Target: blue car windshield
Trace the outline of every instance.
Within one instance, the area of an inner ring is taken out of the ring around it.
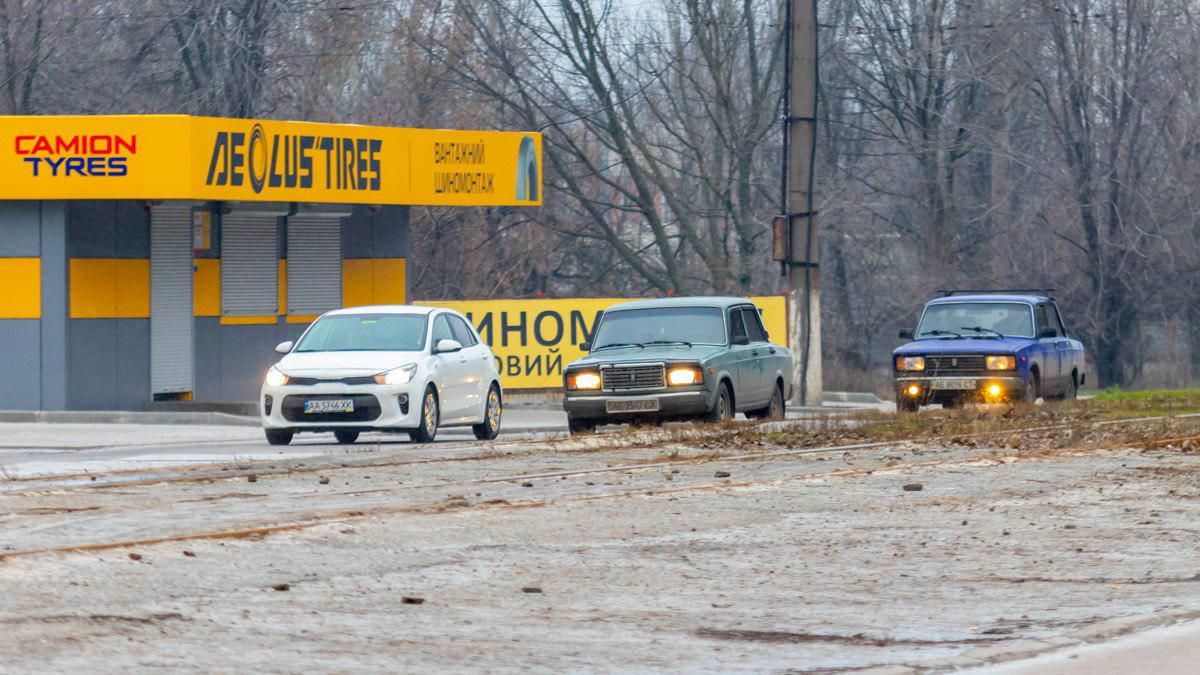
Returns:
[[[988,302],[962,302],[958,303],[940,303],[927,306],[917,331],[916,338],[951,337],[997,337],[997,333],[1007,337],[1034,338],[1033,312],[1030,306],[1022,303]]]
[[[294,351],[299,352],[371,351],[422,351],[425,341],[426,316],[422,314],[336,314],[320,318],[303,336]]]
[[[604,314],[593,340],[592,349],[628,344],[641,345],[652,343],[680,343],[722,345],[726,342],[722,309],[714,307],[660,307],[652,308],[609,311]]]

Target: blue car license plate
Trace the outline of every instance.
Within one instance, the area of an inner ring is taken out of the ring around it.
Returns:
[[[354,403],[353,399],[326,399],[322,400],[305,400],[304,413],[350,413],[354,412]]]

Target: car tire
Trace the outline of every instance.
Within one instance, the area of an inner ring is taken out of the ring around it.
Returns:
[[[1022,400],[1033,405],[1041,395],[1040,388],[1040,381],[1037,374],[1033,373],[1025,382],[1023,387]]]
[[[899,413],[915,413],[919,411],[920,405],[909,397],[901,396],[896,397],[896,408]]]
[[[1069,381],[1060,392],[1052,396],[1047,395],[1043,397],[1047,401],[1054,401],[1058,402],[1072,400],[1077,398],[1078,385],[1076,380],[1076,376],[1073,372]]]
[[[747,416],[754,419],[765,420],[781,420],[785,418],[786,409],[782,385],[777,383],[769,403],[766,407],[752,411],[747,412]]]
[[[596,420],[575,417],[568,415],[568,429],[571,435],[580,434],[593,433],[597,426]]]
[[[435,439],[440,418],[440,409],[436,390],[431,384],[425,391],[422,400],[420,419],[420,426],[409,434],[412,441],[419,443],[429,443]]]
[[[268,443],[273,446],[286,446],[292,441],[294,434],[293,430],[283,429],[265,429],[264,432]]]
[[[345,445],[354,444],[358,439],[360,432],[355,430],[337,430],[334,433],[337,443]]]
[[[501,425],[502,403],[499,387],[493,384],[489,390],[485,404],[485,414],[483,422],[472,426],[473,435],[479,440],[494,440],[498,435]]]
[[[733,407],[733,399],[730,391],[729,386],[725,381],[719,384],[717,395],[709,412],[705,415],[704,420],[710,423],[717,423],[733,419],[734,414]]]

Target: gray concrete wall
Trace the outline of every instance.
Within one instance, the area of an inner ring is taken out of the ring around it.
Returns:
[[[68,408],[79,410],[135,410],[148,408],[150,402],[150,337],[149,320],[145,318],[70,318],[67,335]],[[148,259],[150,254],[149,215],[142,201],[73,201],[66,204],[67,242],[67,258]]]
[[[405,206],[385,206],[375,210],[362,206],[355,206],[351,216],[343,221],[343,256],[350,259],[371,258],[407,258],[410,244],[410,208]]]
[[[13,410],[38,409],[41,404],[41,322],[37,319],[0,318],[0,344],[5,345],[0,354],[0,409]],[[0,202],[0,258],[39,258],[41,251],[41,215],[40,204],[36,202]]]

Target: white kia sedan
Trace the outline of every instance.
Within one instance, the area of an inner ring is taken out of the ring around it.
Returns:
[[[457,312],[443,308],[403,306],[373,306],[337,310],[322,315],[294,342],[283,342],[275,349],[285,356],[267,372],[259,400],[266,439],[272,445],[288,445],[296,432],[333,432],[339,444],[355,443],[361,431],[407,432],[415,442],[432,442],[439,427],[470,426],[479,440],[493,440],[500,430],[502,391],[492,352],[465,318]]]

